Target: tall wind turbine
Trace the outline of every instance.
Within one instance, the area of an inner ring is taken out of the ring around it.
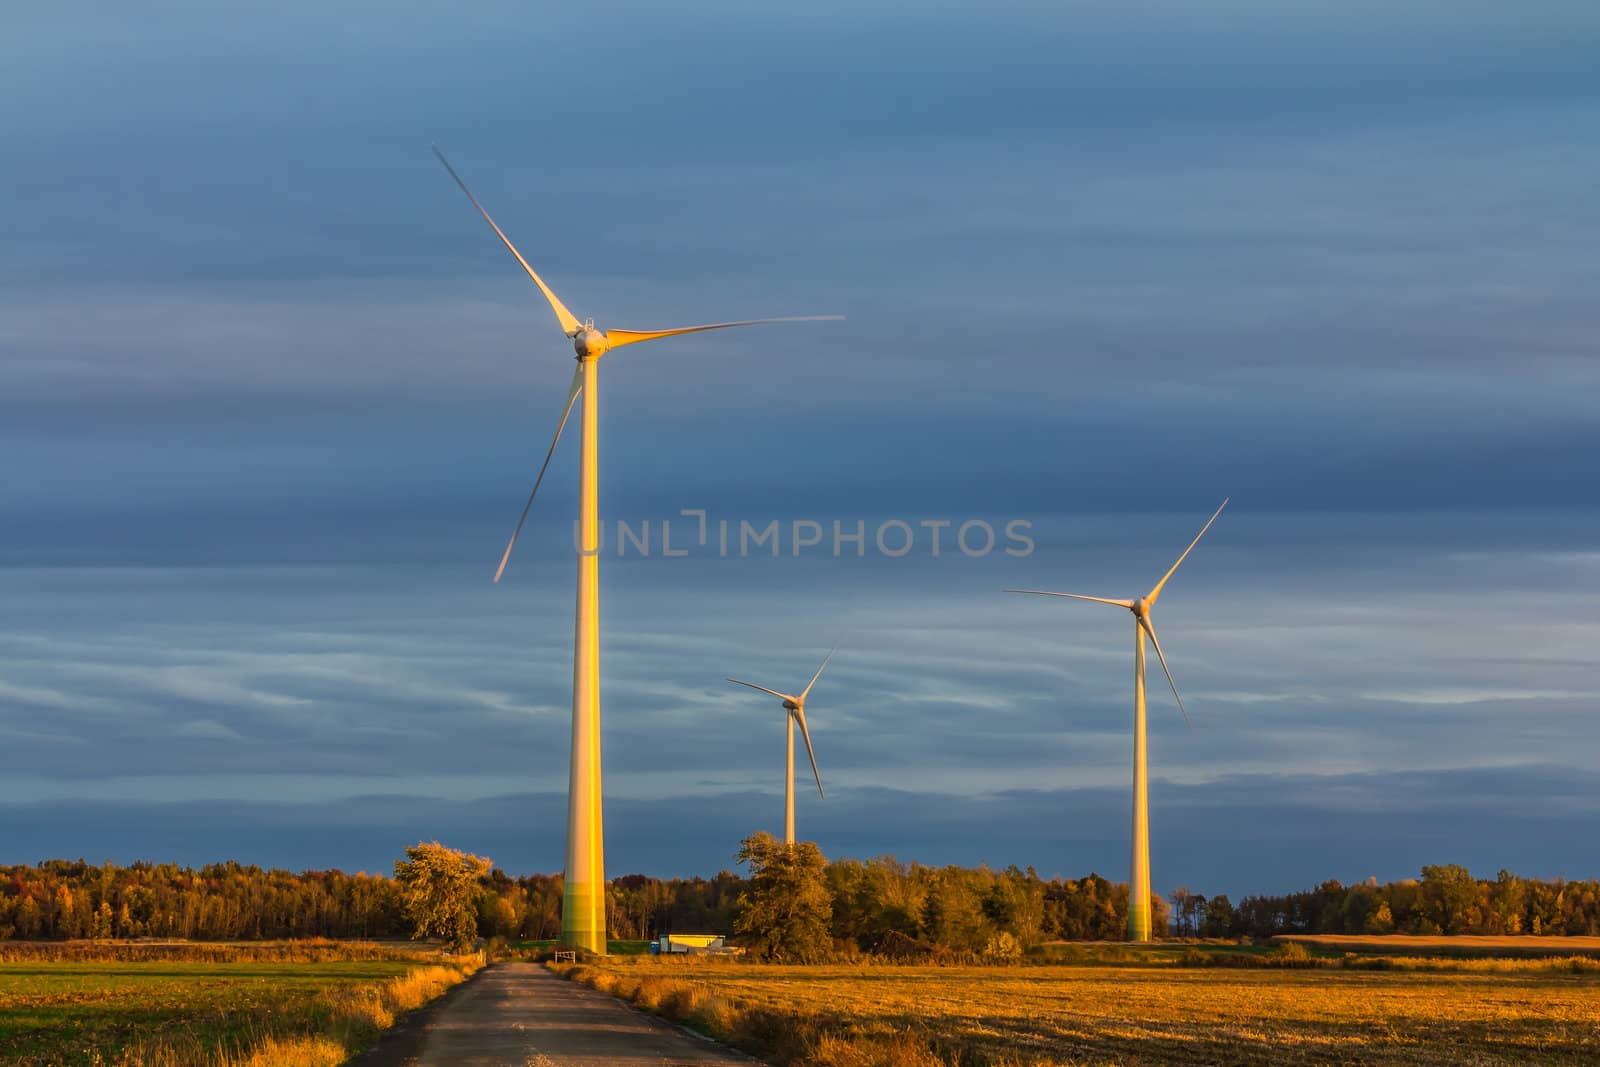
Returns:
[[[606,952],[598,635],[597,362],[606,352],[626,345],[689,333],[765,323],[843,318],[839,316],[746,320],[649,331],[596,328],[593,319],[581,321],[566,307],[501,230],[436,146],[434,153],[553,309],[563,334],[573,342],[578,363],[554,437],[493,580],[500,580],[575,402],[582,394],[578,576],[577,581],[570,776],[562,935],[565,944],[601,954]]]
[[[1169,670],[1151,619],[1151,612],[1166,584],[1228,504],[1226,498],[1180,557],[1146,596],[1133,600],[1112,599],[1068,593],[1009,588],[1008,592],[1071,598],[1129,609],[1135,618],[1134,743],[1131,876],[1128,909],[1128,937],[1131,942],[1148,942],[1151,938],[1146,721],[1146,666],[1145,639],[1148,634],[1186,723],[1188,717]]]
[[[785,845],[795,844],[794,814],[795,772],[795,725],[799,725],[813,770],[820,797],[824,796],[805,717],[805,701],[833,654],[831,650],[808,683],[799,695],[790,695],[746,681],[730,678],[725,680],[763,692],[780,699],[786,712],[787,730],[785,791]]]

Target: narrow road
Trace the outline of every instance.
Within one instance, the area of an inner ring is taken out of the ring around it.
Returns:
[[[486,1067],[504,1064],[525,1067],[607,1064],[629,1067],[665,1067],[669,1065],[731,1065],[751,1067],[756,1061],[632,1009],[610,996],[559,978],[534,963],[506,963],[489,966],[433,1004],[416,1011],[366,1053],[350,1062],[361,1067]]]

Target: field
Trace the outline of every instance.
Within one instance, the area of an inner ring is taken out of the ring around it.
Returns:
[[[579,979],[723,1036],[775,1061],[847,1065],[965,1063],[1079,1064],[1588,1064],[1600,1062],[1600,967],[1574,970],[1543,961],[1421,961],[1397,970],[1272,966],[1083,965],[1030,967],[768,966],[726,961],[609,961],[574,973]],[[772,1036],[783,1028],[801,1037],[787,1045]]]
[[[0,1063],[23,1065],[65,1064],[336,1063],[369,1042],[400,1013],[428,1000],[461,979],[461,968],[422,964],[414,957],[338,959],[344,952],[337,946],[310,953],[321,960],[284,960],[258,948],[241,953],[256,958],[250,962],[174,959],[60,959],[61,949],[39,958],[0,960]],[[196,955],[227,954],[227,946],[196,946]],[[371,950],[348,954],[370,957]]]

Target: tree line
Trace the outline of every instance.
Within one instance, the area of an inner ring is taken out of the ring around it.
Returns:
[[[292,872],[228,862],[195,868],[142,862],[124,866],[52,859],[34,866],[0,866],[0,939],[159,938],[238,940],[313,937],[344,939],[409,937],[414,929],[403,885],[390,876],[332,870]],[[937,867],[885,857],[826,861],[818,851],[805,869],[820,882],[820,891],[807,890],[826,914],[825,925],[835,948],[874,952],[933,948],[1004,956],[1048,940],[1119,940],[1126,929],[1127,886],[1098,876],[1044,879],[1031,868]],[[1238,903],[1182,889],[1152,901],[1155,928],[1181,936],[1258,937],[1279,933],[1600,934],[1600,882],[1527,880],[1503,871],[1493,880],[1476,879],[1462,866],[1423,867],[1421,879],[1345,886],[1334,880],[1302,893],[1248,896]],[[618,877],[608,884],[607,921],[612,939],[642,941],[666,932],[732,932],[741,914],[759,902],[759,865],[752,863],[753,878],[723,870],[711,878]],[[512,876],[494,867],[474,879],[471,895],[478,936],[525,940],[558,938],[563,885],[560,875]]]
[[[334,939],[403,938],[412,935],[414,904],[399,881],[386,875],[325,870],[290,871],[229,862],[196,867],[144,862],[96,865],[80,860],[49,860],[36,865],[0,865],[0,941],[111,938],[180,938],[198,940],[241,940],[321,937]],[[666,930],[724,929],[745,879],[724,871],[713,878],[659,879],[634,874],[613,880],[608,887],[608,923],[614,939],[644,939]],[[563,886],[561,875],[535,875],[513,878],[496,867],[476,879],[472,898],[480,936],[533,940],[559,937]]]
[[[148,863],[94,865],[79,859],[0,867],[0,939],[166,938],[236,940],[320,937],[343,939],[408,937],[414,927],[403,886],[390,876],[332,870],[290,871],[229,862],[198,867]],[[831,935],[871,951],[889,934],[962,949],[981,948],[993,934],[1004,929],[1025,942],[1056,938],[1095,939],[1119,937],[1126,921],[1126,886],[1092,874],[1083,879],[1044,881],[1032,870],[924,866],[883,857],[866,861],[841,860],[826,864],[826,891],[832,903]],[[664,879],[635,874],[614,878],[607,887],[607,924],[613,940],[645,940],[666,932],[728,932],[751,880],[725,869],[714,876]],[[474,903],[478,935],[519,941],[559,937],[563,888],[561,875],[510,876],[494,867],[477,880]]]
[[[1492,879],[1475,878],[1466,867],[1450,864],[1422,867],[1421,877],[1378,885],[1375,879],[1349,886],[1332,879],[1311,890],[1278,896],[1249,896],[1233,907],[1224,896],[1207,900],[1181,889],[1173,894],[1177,931],[1224,937],[1254,936],[1293,933],[1452,935],[1600,935],[1600,881],[1551,881],[1523,878],[1503,869]]]

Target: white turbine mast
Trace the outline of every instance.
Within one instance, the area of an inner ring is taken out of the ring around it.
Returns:
[[[726,678],[727,681],[766,693],[779,699],[786,712],[786,726],[787,732],[785,786],[785,844],[795,844],[794,813],[795,779],[794,770],[794,730],[797,723],[800,728],[819,792],[819,797],[825,797],[805,716],[805,707],[807,698],[835,651],[836,647],[827,655],[799,695],[792,695],[735,678]]]
[[[1145,640],[1147,636],[1157,655],[1186,724],[1191,724],[1169,668],[1151,618],[1151,612],[1167,583],[1229,503],[1226,498],[1194,539],[1148,594],[1133,600],[1107,598],[1070,593],[1028,589],[1009,589],[1005,592],[1077,599],[1128,609],[1135,617],[1135,654],[1134,749],[1131,866],[1128,912],[1128,933],[1130,941],[1143,942],[1151,940],[1148,816],[1148,789],[1146,729]]]
[[[581,423],[579,540],[569,803],[562,928],[562,942],[600,954],[606,951],[600,735],[598,584],[598,519],[597,362],[605,353],[622,346],[684,334],[767,323],[842,319],[836,315],[744,320],[649,331],[596,328],[593,319],[578,320],[526,260],[435,146],[434,153],[550,305],[565,336],[572,341],[578,363],[553,439],[493,579],[500,581],[578,396],[583,396]]]

